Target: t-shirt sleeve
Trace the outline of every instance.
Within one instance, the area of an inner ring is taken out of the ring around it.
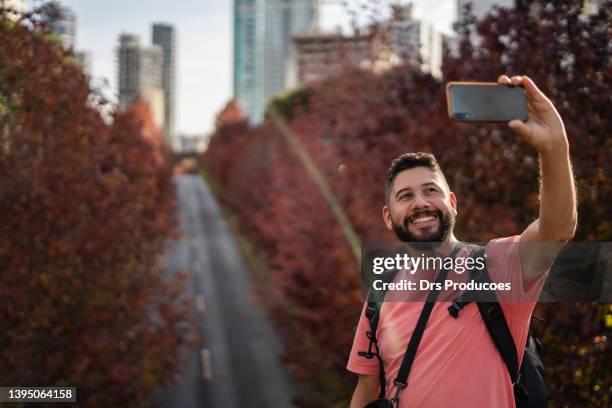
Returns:
[[[492,280],[499,283],[511,283],[511,293],[497,293],[501,300],[527,301],[535,303],[540,294],[544,283],[548,275],[548,271],[541,276],[531,281],[525,281],[523,277],[520,256],[520,235],[509,237],[492,240],[487,246],[486,253],[488,270]]]
[[[365,302],[360,316],[359,321],[350,353],[347,366],[347,370],[356,374],[367,375],[377,375],[379,370],[379,363],[376,357],[369,359],[358,354],[359,351],[368,351],[369,340],[366,334],[370,329],[369,322],[365,316],[365,309],[367,305],[367,302]],[[374,345],[372,351],[375,351]]]

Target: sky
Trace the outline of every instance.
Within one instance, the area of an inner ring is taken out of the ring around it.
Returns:
[[[212,132],[216,115],[232,97],[232,16],[233,0],[182,0],[178,1],[156,0],[59,0],[62,4],[71,8],[77,16],[76,50],[87,50],[92,52],[94,81],[99,84],[104,78],[109,82],[103,93],[116,102],[117,84],[116,52],[119,35],[123,32],[139,34],[143,45],[151,45],[151,26],[155,21],[174,24],[177,34],[177,53],[176,126],[179,133],[192,135]],[[455,13],[456,0],[417,0],[413,2],[415,17],[432,23],[441,31],[450,33]],[[321,6],[321,30],[335,30],[337,26],[348,28],[348,19],[340,6],[329,4],[329,0]],[[42,0],[33,0],[30,4],[39,4]]]

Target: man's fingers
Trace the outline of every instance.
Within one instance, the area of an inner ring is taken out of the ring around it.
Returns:
[[[520,120],[516,119],[515,119],[508,122],[508,126],[521,136],[525,138],[528,142],[531,137],[532,133],[532,132],[530,127],[524,122]]]
[[[509,77],[506,75],[500,75],[498,79],[498,83],[505,85],[511,85],[511,81]]]
[[[545,100],[546,98],[545,96],[528,76],[522,76],[521,82],[521,86],[525,89],[528,99],[537,100]]]
[[[522,86],[525,90],[528,96],[533,97],[538,96],[545,97],[544,95],[535,84],[529,77],[525,75],[521,76],[517,75],[510,77],[504,74],[498,77],[498,83],[511,86]]]

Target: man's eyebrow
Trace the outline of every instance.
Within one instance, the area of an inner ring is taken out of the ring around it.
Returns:
[[[408,187],[404,187],[406,188],[403,188],[397,191],[394,196],[397,197],[403,192],[411,189]]]

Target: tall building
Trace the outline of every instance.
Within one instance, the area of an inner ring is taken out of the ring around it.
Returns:
[[[311,32],[318,30],[319,14],[318,2],[314,1],[307,1],[293,0],[293,5],[289,10],[287,17],[291,24],[286,24],[283,36],[286,45],[285,52],[285,88],[294,88],[297,84],[298,69],[297,64],[297,50],[295,42],[292,40],[294,36]]]
[[[257,124],[263,120],[266,103],[274,96],[296,80],[296,67],[291,65],[292,55],[295,51],[291,40],[293,35],[314,30],[318,24],[318,0],[234,0],[234,54],[233,58],[234,74],[233,79],[234,97],[251,122]]]
[[[74,50],[76,43],[76,15],[73,10],[56,2],[53,2],[58,11],[57,15],[49,18],[49,27],[52,32],[58,35],[61,39],[63,47],[67,50]]]
[[[162,88],[164,92],[164,132],[170,141],[174,141],[175,135],[175,110],[176,70],[176,34],[173,26],[165,23],[153,23],[152,39],[152,43],[161,47],[163,51],[162,80]]]
[[[77,51],[76,47],[77,45],[77,17],[74,11],[68,7],[62,5],[56,1],[51,2],[57,11],[52,14],[45,15],[44,18],[48,21],[49,29],[60,38],[62,45],[65,50],[73,52],[76,64],[81,68],[85,75],[91,78],[93,73],[92,64],[92,56],[91,52],[84,50]]]
[[[139,36],[125,33],[120,35],[120,44],[117,52],[118,62],[119,109],[126,109],[139,98],[148,104],[151,110],[156,124],[163,128],[164,124],[164,94],[162,85],[163,51],[161,47],[157,45],[146,47],[141,46]]]
[[[441,78],[442,74],[443,39],[441,33],[434,28],[432,24],[413,18],[412,9],[412,4],[404,6],[396,6],[392,17],[387,25],[388,42],[392,52],[403,62],[415,66],[419,66],[422,72],[428,73],[437,78]]]

